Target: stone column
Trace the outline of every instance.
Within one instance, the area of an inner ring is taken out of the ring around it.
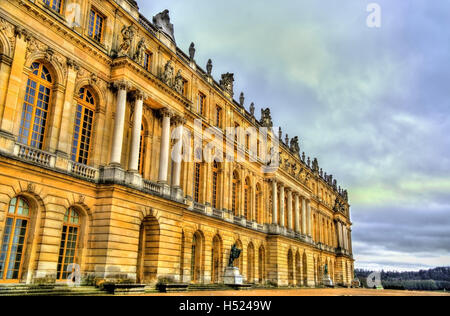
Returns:
[[[295,196],[295,232],[299,233],[301,232],[300,221],[300,205],[299,196],[297,193]]]
[[[284,184],[281,184],[280,187],[280,220],[279,222],[281,227],[285,227],[286,226],[285,219],[285,189]]]
[[[307,201],[307,213],[308,229],[308,236],[312,237],[312,227],[311,210],[311,206],[310,201]]]
[[[170,152],[170,125],[172,113],[167,109],[161,109],[161,113],[163,117],[162,120],[162,134],[161,139],[160,156],[159,175],[158,182],[162,184],[167,184],[168,176],[169,150]]]
[[[291,230],[293,230],[293,216],[292,201],[293,203],[292,191],[293,190],[289,189],[288,194],[288,205],[287,209],[288,215],[288,228]]]
[[[182,158],[184,127],[185,121],[182,117],[177,117],[176,120],[177,129],[176,130],[176,135],[177,141],[174,147],[174,151],[175,157],[171,157],[174,159],[174,165],[172,185],[176,188],[180,188],[181,182],[181,173],[183,157]]]
[[[75,87],[75,83],[79,67],[71,60],[67,60],[67,79],[66,83],[65,92],[64,102],[60,127],[57,148],[57,152],[65,156],[69,157],[71,150],[71,137],[73,137],[73,121],[74,115],[72,115],[74,93]]]
[[[128,83],[124,81],[122,81],[115,84],[116,88],[118,89],[115,119],[114,135],[112,147],[110,160],[110,164],[114,166],[121,166],[121,160],[123,141],[124,128],[127,97]]]
[[[22,81],[24,70],[27,46],[30,39],[28,32],[24,29],[20,27],[15,27],[15,40],[14,55],[11,66],[11,71],[9,77],[9,82],[7,83],[7,87],[4,107],[0,109],[0,120],[1,118],[0,130],[9,137],[13,138],[15,121],[19,116],[20,106],[22,102],[19,99],[20,93],[26,86],[26,82]]]
[[[274,178],[272,181],[272,196],[273,194],[272,201],[273,202],[272,209],[272,224],[277,225],[278,225],[278,212],[277,208],[278,204],[278,197],[277,186],[277,182]]]
[[[301,212],[302,220],[302,234],[304,235],[308,235],[307,228],[307,224],[306,217],[307,219],[306,212],[306,200],[303,196],[302,198],[302,208]]]
[[[139,169],[139,160],[141,140],[142,114],[143,116],[143,104],[144,96],[142,92],[137,92],[135,96],[135,105],[133,123],[132,135],[131,146],[131,150],[129,164],[129,171],[138,173]]]

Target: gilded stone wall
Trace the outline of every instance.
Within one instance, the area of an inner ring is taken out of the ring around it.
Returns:
[[[321,284],[324,265],[328,265],[331,277],[336,283],[349,284],[353,277],[353,260],[351,246],[351,225],[347,192],[338,187],[332,176],[325,175],[316,162],[301,155],[297,140],[284,139],[274,131],[268,134],[267,151],[280,142],[280,167],[271,172],[264,171],[270,153],[263,153],[253,162],[254,148],[245,148],[243,134],[236,143],[215,139],[210,135],[198,144],[190,138],[190,158],[194,158],[195,150],[211,142],[223,148],[234,147],[233,156],[243,155],[243,162],[221,162],[218,170],[217,207],[212,208],[212,163],[201,161],[200,199],[194,203],[195,161],[175,163],[169,157],[177,143],[169,138],[180,125],[193,136],[197,131],[195,122],[201,122],[203,131],[215,125],[217,106],[223,109],[220,130],[238,125],[243,128],[271,127],[270,110],[257,119],[253,109],[246,111],[243,96],[238,102],[233,99],[232,83],[226,74],[219,84],[191,58],[180,50],[169,36],[139,14],[138,9],[127,1],[65,1],[61,12],[55,12],[38,0],[4,0],[0,9],[0,236],[4,234],[9,202],[19,195],[30,203],[31,211],[27,238],[18,282],[34,282],[40,279],[55,280],[65,211],[73,206],[79,213],[81,220],[75,263],[79,264],[82,275],[108,279],[130,279],[138,282],[155,283],[158,277],[172,277],[176,282],[221,283],[231,247],[237,243],[243,251],[238,263],[242,274],[251,282],[270,282],[279,286],[296,285],[315,286]],[[53,81],[43,149],[31,148],[18,142],[27,82],[33,62],[43,63],[49,70]],[[89,160],[86,166],[73,162],[71,156],[78,92],[85,86],[93,92],[95,101],[94,122]],[[88,16],[92,7],[104,17],[103,35],[100,41],[90,38]],[[144,160],[142,173],[132,169],[142,144],[144,148],[141,154]],[[235,213],[232,206],[233,177],[237,175],[238,198]],[[139,49],[143,45],[152,58],[146,70]],[[244,199],[246,180],[249,192],[249,211],[244,219]],[[204,113],[198,113],[197,98],[200,93],[206,97]],[[187,82],[184,92],[177,85],[177,74]],[[141,122],[144,129],[142,141],[136,141],[141,129],[136,122]],[[0,283],[12,281],[0,277]]]

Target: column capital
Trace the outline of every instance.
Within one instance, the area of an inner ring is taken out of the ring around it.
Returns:
[[[28,31],[24,28],[20,26],[15,26],[14,33],[14,34],[17,38],[21,38],[23,37],[26,42],[30,41],[32,38]]]
[[[132,87],[132,86],[128,81],[124,80],[119,80],[113,83],[113,87],[119,90],[124,90],[129,91]]]
[[[144,92],[138,89],[136,89],[133,93],[133,97],[134,97],[136,101],[142,101],[146,99],[147,98],[148,98],[147,94]]]
[[[80,68],[79,66],[73,59],[67,58],[66,64],[67,64],[68,69],[71,69],[77,72],[78,72]]]
[[[172,119],[174,125],[176,126],[185,125],[187,121],[183,116],[175,114],[173,117],[173,121]]]
[[[162,117],[167,117],[171,118],[174,117],[174,112],[168,108],[161,108],[163,109],[159,109],[161,110],[159,111]]]

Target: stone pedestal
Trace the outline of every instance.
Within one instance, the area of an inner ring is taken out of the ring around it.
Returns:
[[[331,279],[329,275],[324,275],[323,278],[323,285],[326,287],[334,287],[333,281]]]
[[[224,280],[224,284],[227,285],[235,286],[236,285],[243,285],[243,277],[240,273],[238,268],[236,267],[228,267],[225,269]]]

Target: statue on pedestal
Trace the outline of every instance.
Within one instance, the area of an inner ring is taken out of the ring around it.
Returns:
[[[233,267],[234,261],[236,260],[240,257],[242,250],[237,248],[236,243],[232,248],[230,252],[229,265],[227,266],[232,267]]]

